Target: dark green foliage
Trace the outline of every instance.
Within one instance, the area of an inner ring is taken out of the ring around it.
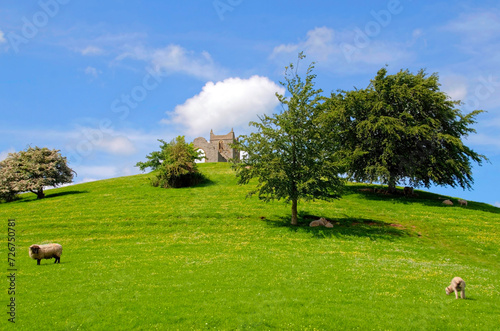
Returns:
[[[179,136],[175,139],[168,143],[163,140],[157,140],[162,143],[160,151],[155,151],[147,156],[148,162],[139,162],[135,165],[144,171],[147,167],[151,168],[155,171],[155,175],[151,180],[151,184],[156,187],[171,188],[189,187],[203,182],[206,178],[199,172],[195,161],[200,159],[198,153],[195,149],[192,143],[186,143],[184,136]]]
[[[406,70],[393,75],[387,75],[387,70],[382,67],[366,89],[340,92],[332,95],[326,104],[330,111],[331,127],[340,134],[336,137],[343,147],[346,160],[350,163],[348,174],[355,181],[378,181],[394,189],[397,183],[403,181],[417,187],[421,186],[430,187],[431,184],[457,186],[470,189],[473,182],[471,160],[480,163],[487,158],[478,154],[462,143],[462,138],[476,131],[469,126],[475,123],[474,118],[483,111],[476,110],[466,116],[457,108],[462,103],[448,99],[446,94],[440,91],[437,73],[429,76],[422,70],[415,75]]]
[[[292,202],[292,224],[297,224],[297,200],[302,199],[327,199],[334,198],[339,196],[343,181],[339,176],[339,163],[336,157],[336,146],[326,138],[330,131],[322,122],[321,90],[315,90],[313,81],[316,76],[312,74],[313,64],[309,66],[305,82],[298,76],[296,67],[292,64],[286,68],[286,83],[282,83],[290,94],[289,98],[276,94],[284,109],[278,114],[260,116],[260,122],[249,123],[259,131],[246,136],[241,137],[235,147],[247,154],[243,160],[234,164],[240,184],[246,184],[253,178],[258,178],[258,186],[251,194],[258,193],[259,198],[268,201],[274,199],[284,199],[288,202]],[[305,57],[300,53],[299,61]]]

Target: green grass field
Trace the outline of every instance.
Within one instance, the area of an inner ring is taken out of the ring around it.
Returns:
[[[212,180],[209,184],[187,189],[165,189],[150,187],[147,174],[76,185],[48,191],[46,199],[37,200],[34,194],[25,194],[17,202],[0,204],[0,218],[4,224],[3,313],[0,328],[13,326],[8,320],[7,248],[8,219],[16,219],[16,327],[20,330],[67,330],[264,329],[459,330],[500,330],[500,209],[485,204],[470,202],[468,207],[443,206],[438,195],[420,192],[417,198],[395,197],[359,192],[368,185],[351,184],[342,199],[330,202],[318,201],[298,204],[302,219],[299,226],[289,226],[290,206],[281,202],[265,203],[255,198],[245,198],[250,186],[237,186],[234,174],[227,164],[204,164],[199,167]],[[53,264],[54,260],[42,260],[40,267],[28,254],[28,248],[32,243],[62,243],[63,253],[60,264]],[[455,275],[466,280],[466,300],[455,300],[454,295],[446,296],[444,289]],[[336,222],[333,229],[307,227],[311,216],[325,217]]]

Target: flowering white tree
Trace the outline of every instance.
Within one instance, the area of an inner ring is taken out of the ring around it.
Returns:
[[[17,193],[28,191],[36,194],[38,199],[45,198],[44,187],[49,186],[56,186],[67,183],[72,183],[74,172],[67,164],[67,159],[60,154],[59,150],[35,147],[36,148],[29,147],[27,150],[15,153],[10,153],[6,159],[0,162],[0,198],[8,201],[12,201]]]

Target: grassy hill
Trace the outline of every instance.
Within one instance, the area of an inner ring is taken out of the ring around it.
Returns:
[[[331,202],[298,203],[302,218],[300,226],[289,226],[290,206],[281,202],[265,203],[255,198],[244,198],[250,187],[237,185],[231,169],[226,164],[203,164],[200,169],[211,178],[211,183],[193,188],[169,190],[151,187],[147,174],[76,185],[48,191],[46,199],[39,200],[32,194],[23,195],[19,201],[0,205],[0,218],[4,223],[4,275],[7,275],[7,219],[16,219],[16,327],[23,330],[98,329],[102,330],[123,329],[388,329],[450,329],[491,330],[499,328],[500,304],[500,209],[485,204],[470,202],[468,207],[444,206],[437,195],[420,192],[417,198],[393,197],[358,191],[368,185],[349,185],[342,199]],[[30,244],[56,242],[64,246],[60,265],[52,264],[54,260],[43,260],[39,266],[27,256]],[[446,296],[444,289],[455,275],[465,279],[467,300],[455,300],[454,295]],[[307,227],[312,217],[330,218],[335,224],[333,229]],[[2,301],[6,310],[8,283],[5,279]],[[5,312],[0,327],[9,326]]]

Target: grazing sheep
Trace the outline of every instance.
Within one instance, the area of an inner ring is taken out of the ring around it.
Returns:
[[[468,202],[466,200],[460,199],[459,198],[458,202],[460,205],[461,206],[467,206],[468,204]]]
[[[455,292],[456,298],[457,300],[458,298],[458,291],[460,291],[460,297],[465,300],[465,287],[466,285],[463,279],[459,277],[454,277],[451,282],[450,286],[446,287],[446,294],[449,295],[453,292]]]
[[[445,200],[444,199],[443,204],[450,206],[453,206],[453,202],[449,200]]]
[[[62,246],[59,244],[52,243],[54,244],[36,245],[31,245],[29,248],[29,256],[33,259],[37,260],[37,265],[41,265],[40,264],[41,259],[50,259],[55,258],[55,263],[60,263],[60,259],[62,252]]]

